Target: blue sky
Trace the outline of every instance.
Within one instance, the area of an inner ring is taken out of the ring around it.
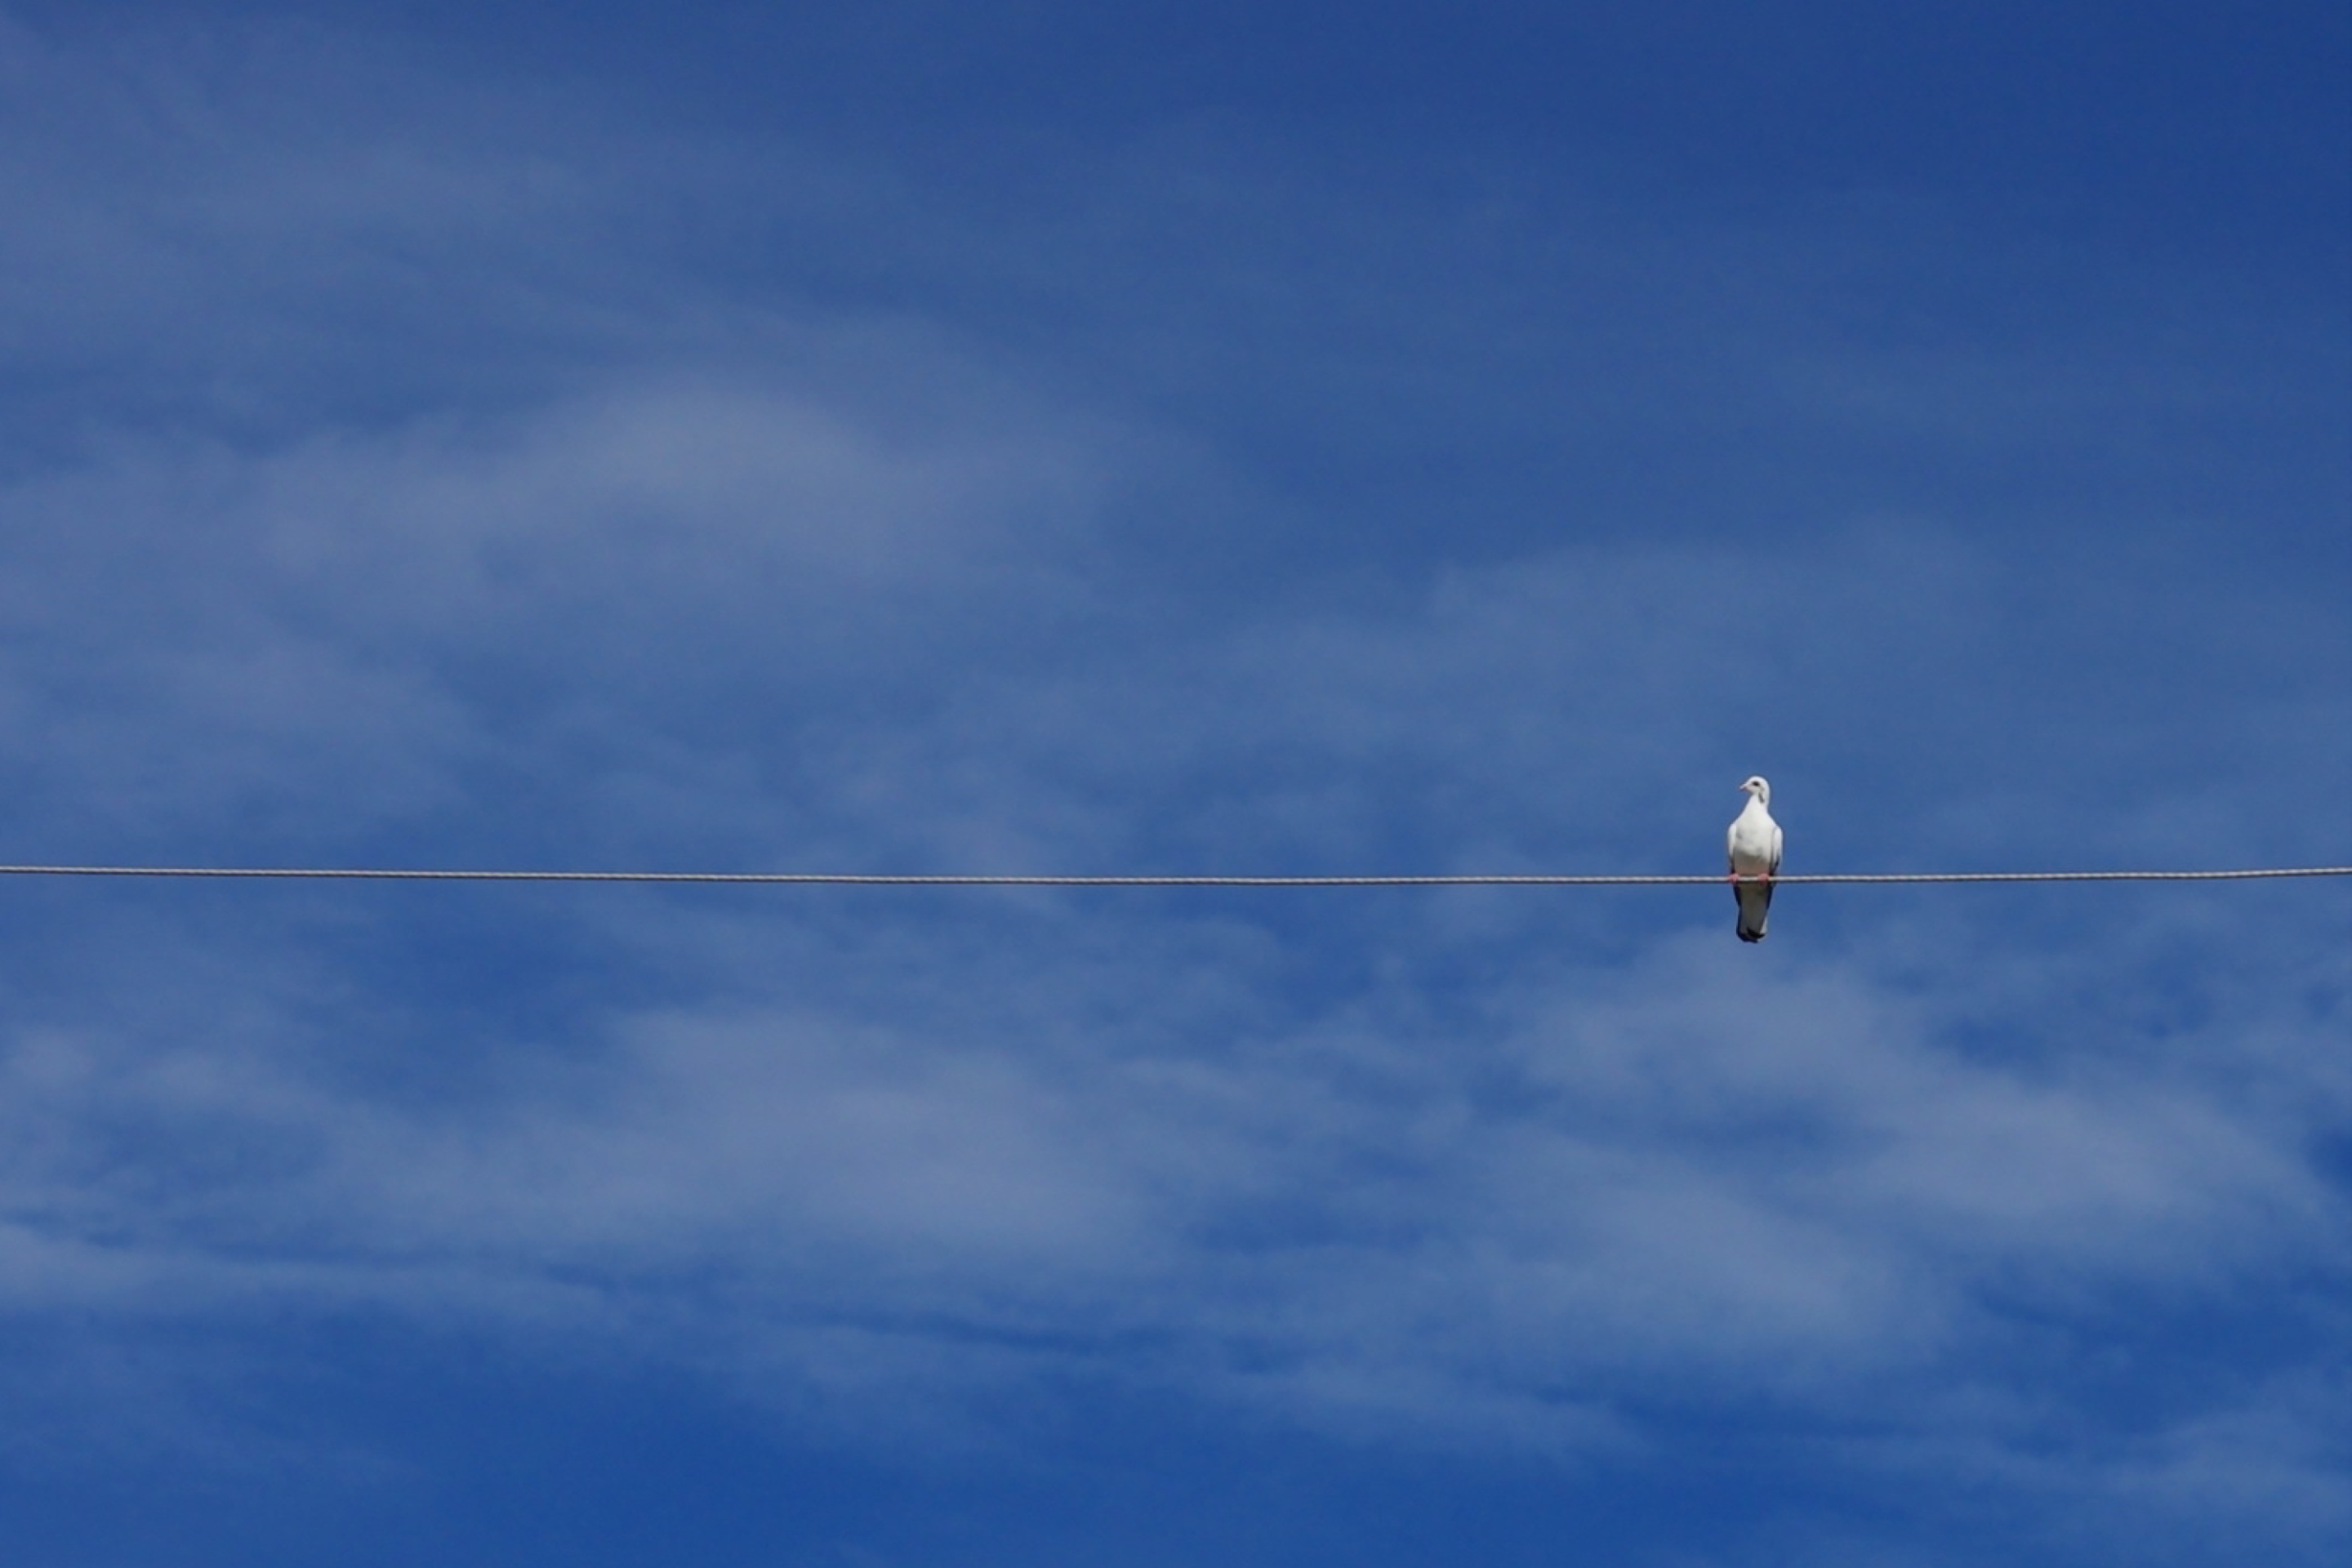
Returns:
[[[1179,872],[1714,871],[1742,777],[1768,774],[1795,871],[2342,864],[2352,766],[2352,25],[2333,6],[1658,5],[1635,20],[1538,7],[931,5],[0,5],[0,860]],[[0,889],[0,1514],[24,1563],[1559,1564],[2324,1563],[2352,1542],[2352,962],[2340,886],[1788,889],[1761,947],[1734,941],[1729,895],[1691,889],[1126,893],[17,882]]]

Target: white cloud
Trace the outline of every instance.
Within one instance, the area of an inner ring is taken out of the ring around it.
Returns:
[[[1653,893],[1238,898],[764,894],[749,897],[74,889],[31,891],[8,974],[21,1008],[0,1043],[0,1303],[22,1321],[245,1322],[356,1307],[694,1365],[846,1421],[919,1420],[1069,1377],[1143,1383],[1349,1435],[1582,1452],[1637,1444],[1658,1405],[1759,1408],[1878,1432],[1885,1453],[1950,1431],[1986,1470],[2055,1447],[2066,1487],[2268,1496],[2325,1525],[2341,1495],[2279,1388],[2179,1396],[2127,1462],[2017,1345],[2028,1320],[2073,1336],[2246,1302],[2301,1269],[2341,1300],[2346,1195],[2307,1152],[2352,1115],[2342,957],[2318,891],[1790,893],[1760,953],[1728,941],[1728,900]],[[2284,859],[2327,853],[2351,725],[2326,658],[2344,636],[2325,593],[2011,554],[1969,527],[1845,512],[1835,523],[1376,560],[1381,523],[1252,469],[1248,432],[1074,389],[1087,379],[917,320],[686,293],[674,317],[646,310],[625,253],[586,294],[522,268],[516,342],[564,388],[424,398],[435,416],[289,417],[245,438],[135,418],[0,488],[0,719],[16,859],[81,857],[877,868],[1711,869],[1739,775],[1772,771],[1803,868]],[[540,223],[575,241],[611,214],[579,172],[379,147],[355,163],[243,163],[175,209],[189,255],[242,254],[282,228],[503,247]],[[161,271],[138,241],[14,163],[8,176],[58,225],[26,241],[52,279],[105,253]],[[78,321],[167,321],[202,345],[222,325],[153,279],[99,275]],[[1309,594],[1267,592],[1232,518],[1286,530]],[[1969,418],[1922,397],[1885,416],[1911,429]],[[1103,245],[1081,221],[999,246]],[[1841,421],[1885,389],[1842,380]],[[496,315],[474,298],[451,307],[460,335]],[[1970,363],[1996,393],[2036,371]],[[1619,389],[1561,373],[1588,410]]]
[[[1612,1401],[1674,1386],[1901,1421],[1900,1402],[1984,1353],[2015,1308],[2075,1316],[2223,1300],[2285,1267],[2342,1271],[2343,1201],[2291,1153],[2299,1128],[2223,1088],[1975,1060],[1934,1038],[1933,1005],[1837,967],[1759,982],[1731,972],[1719,931],[1672,941],[1631,973],[1570,976],[1529,988],[1478,1026],[1392,1030],[1376,994],[1302,1031],[1263,1018],[1236,1037],[1155,968],[1181,953],[1154,922],[1115,922],[1141,950],[1129,967],[1091,968],[1075,912],[1027,919],[1030,934],[1074,948],[1072,968],[1029,951],[1021,983],[1096,1026],[1029,1034],[988,986],[1012,949],[898,939],[864,962],[928,968],[895,1007],[607,1014],[553,1058],[466,1031],[403,1048],[509,1058],[487,1089],[390,1104],[317,1058],[333,1044],[268,1020],[168,1052],[26,1039],[12,1054],[9,1294],[20,1310],[71,1300],[117,1312],[237,1312],[239,1302],[379,1300],[399,1310],[612,1333],[641,1353],[704,1357],[712,1342],[746,1346],[738,1376],[774,1377],[805,1329],[867,1327],[862,1360],[926,1399],[959,1385],[935,1336],[996,1338],[984,1380],[1095,1362],[1105,1340],[1160,1348],[1124,1354],[1119,1375],[1169,1380],[1341,1428],[1422,1419],[1466,1436],[1477,1411],[1549,1447],[1571,1430],[1615,1442]]]

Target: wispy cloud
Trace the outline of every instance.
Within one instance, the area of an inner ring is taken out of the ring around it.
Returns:
[[[388,111],[324,145],[291,145],[194,71],[68,58],[12,34],[6,68],[109,81],[95,108],[62,89],[16,108],[54,154],[0,161],[21,213],[9,258],[67,312],[7,318],[31,353],[6,395],[153,377],[155,396],[91,395],[10,448],[0,499],[0,745],[7,858],[931,869],[1712,869],[1739,775],[1772,773],[1801,868],[2213,864],[2326,858],[2351,760],[2341,617],[2322,588],[2218,546],[2177,560],[2178,515],[2118,529],[2138,491],[2084,499],[2102,466],[2201,418],[2216,448],[2273,409],[2203,337],[2151,383],[2116,330],[2086,325],[2068,366],[2032,342],[1775,332],[1835,293],[1820,232],[1717,237],[1766,266],[1712,288],[1686,243],[1596,205],[1573,226],[1431,180],[1404,220],[1293,165],[1249,183],[1182,137],[1096,155],[1097,205],[925,200],[813,153],[570,132],[576,104],[482,151],[480,103],[405,138]],[[674,1365],[842,1424],[936,1421],[1089,1378],[1351,1437],[1623,1458],[1696,1408],[1789,1424],[1875,1467],[1958,1466],[2067,1520],[2277,1518],[2281,1540],[2343,1528],[2346,1469],[2307,1392],[2344,1281],[2347,979],[2324,889],[1792,890],[1761,952],[1728,941],[1729,900],[1648,892],[1250,897],[14,886],[0,1075],[0,1301],[16,1322],[114,1336],[357,1311]],[[1647,532],[1621,490],[1574,494],[1568,522],[1459,465],[1538,440],[1750,456],[1662,473]],[[2037,447],[2075,453],[2037,503],[2093,531],[1997,519],[2000,485],[1891,504],[1921,450],[2021,472]],[[1148,178],[1189,157],[1200,231],[1160,255]],[[1834,447],[1871,468],[1818,515],[1788,513],[1793,470]],[[2102,1382],[2099,1346],[2163,1343],[2181,1369],[2126,1401]],[[1526,339],[1507,328],[1557,266],[1594,300]],[[903,270],[855,301],[825,280],[845,234]],[[76,157],[164,170],[100,180],[53,148],[102,122]],[[2192,1325],[2218,1315],[2294,1331],[2206,1344]],[[754,266],[735,222],[790,254]]]

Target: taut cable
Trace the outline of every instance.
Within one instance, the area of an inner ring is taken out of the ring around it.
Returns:
[[[139,878],[871,886],[1125,888],[1338,888],[1500,886],[1696,886],[1769,880],[1777,886],[1823,885],[2247,880],[2352,876],[2352,866],[2198,870],[2152,870],[1794,874],[1766,878],[1690,875],[1443,874],[1428,875],[1316,876],[802,873],[356,868],[231,868],[141,866],[0,865],[0,876]]]

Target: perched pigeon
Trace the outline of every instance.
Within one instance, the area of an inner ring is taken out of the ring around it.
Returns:
[[[1747,942],[1760,942],[1766,934],[1769,908],[1773,889],[1772,879],[1781,862],[1782,831],[1769,812],[1769,784],[1762,776],[1750,776],[1739,788],[1750,797],[1747,805],[1731,825],[1727,836],[1728,860],[1738,910],[1738,935]],[[1761,878],[1761,881],[1746,881],[1744,878]]]

